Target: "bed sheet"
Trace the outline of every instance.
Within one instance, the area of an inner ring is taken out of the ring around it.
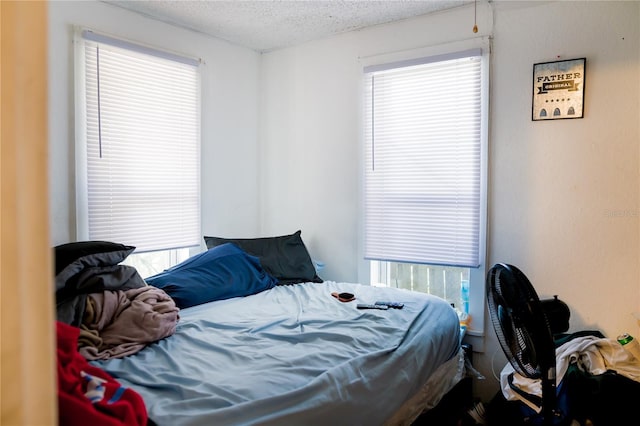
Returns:
[[[251,296],[214,302],[182,310],[176,333],[127,358],[93,362],[124,384],[134,389],[143,397],[151,419],[161,426],[196,425],[366,425],[384,424],[407,401],[419,391],[438,367],[459,353],[459,325],[457,316],[447,302],[434,296],[395,289],[374,287],[350,283],[325,282],[280,286]],[[374,303],[377,299],[404,302],[403,310],[358,310],[355,303]],[[356,301],[343,304],[330,295],[335,291],[355,293]]]

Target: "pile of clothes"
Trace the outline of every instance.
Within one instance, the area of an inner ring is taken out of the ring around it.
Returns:
[[[565,336],[563,343],[556,346],[556,373],[557,407],[563,417],[576,421],[581,425],[589,424],[606,426],[616,424],[628,424],[626,408],[635,406],[640,399],[640,360],[627,350],[616,340],[607,338],[598,331],[584,331]],[[542,394],[541,380],[530,379],[515,372],[510,363],[503,368],[500,376],[501,390],[502,394],[507,401],[518,401],[525,405],[522,413],[533,417],[541,412]]]
[[[136,247],[101,241],[88,241],[61,245],[55,248],[56,269],[55,284],[57,315],[57,347],[59,420],[61,425],[148,425],[149,421],[143,400],[134,390],[125,388],[105,372],[89,363],[93,360],[125,357],[135,354],[146,346],[174,334],[179,320],[179,310],[172,298],[161,289],[146,284],[134,267],[120,264]]]

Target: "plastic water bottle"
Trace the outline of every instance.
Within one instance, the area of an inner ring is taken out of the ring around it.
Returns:
[[[461,282],[461,293],[462,311],[467,314],[469,313],[469,280],[467,279],[462,279]]]

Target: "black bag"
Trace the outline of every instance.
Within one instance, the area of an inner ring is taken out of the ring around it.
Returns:
[[[593,375],[580,369],[575,362],[569,366],[561,384],[564,389],[559,390],[566,394],[566,404],[563,408],[567,410],[567,414],[572,418],[577,420],[582,425],[589,419],[594,426],[625,425],[637,424],[637,417],[634,412],[640,400],[640,383],[619,374],[612,370],[607,371],[603,374]]]

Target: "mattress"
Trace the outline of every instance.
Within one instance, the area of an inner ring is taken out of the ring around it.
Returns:
[[[160,426],[195,425],[371,425],[387,423],[409,401],[415,400],[436,371],[456,371],[443,366],[454,364],[459,352],[459,323],[457,315],[447,302],[434,296],[390,288],[381,288],[349,283],[326,282],[278,286],[254,295],[213,302],[182,310],[175,334],[151,345],[134,355],[119,359],[92,362],[116,378],[121,384],[137,391],[144,399],[150,418]],[[377,310],[356,308],[356,303],[375,303],[378,299],[405,303],[402,309]],[[331,292],[349,292],[355,294],[356,301],[344,303],[331,296]]]

